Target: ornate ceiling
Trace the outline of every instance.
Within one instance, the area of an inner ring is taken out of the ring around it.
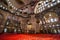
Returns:
[[[0,0],[0,33],[4,33],[2,32],[7,33],[60,33],[60,20],[59,22],[60,18],[60,0]]]

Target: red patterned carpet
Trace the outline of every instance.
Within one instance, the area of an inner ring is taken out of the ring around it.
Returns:
[[[51,34],[1,34],[0,36],[0,40],[60,40],[60,35],[55,34],[57,35]]]

